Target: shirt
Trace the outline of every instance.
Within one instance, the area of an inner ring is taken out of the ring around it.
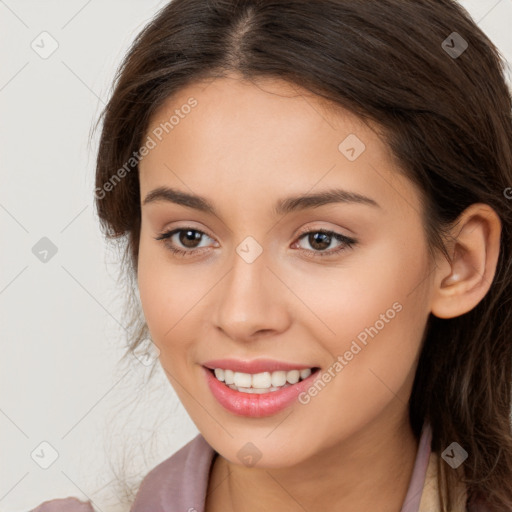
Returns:
[[[151,470],[142,481],[130,512],[204,512],[205,502],[210,472],[216,453],[200,433],[174,454]],[[438,455],[431,453],[431,428],[427,423],[422,430],[408,490],[400,512],[437,512],[439,508],[437,502],[438,496],[436,464]],[[90,502],[83,503],[74,498],[46,501],[30,512],[94,512]],[[487,512],[484,506],[470,506],[467,510],[464,488],[453,512]]]

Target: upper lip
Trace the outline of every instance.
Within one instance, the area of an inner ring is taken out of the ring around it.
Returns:
[[[242,360],[236,359],[218,359],[204,362],[202,365],[212,370],[216,368],[223,369],[228,369],[239,372],[252,374],[265,372],[299,370],[311,368],[315,366],[297,363],[293,363],[269,359]]]

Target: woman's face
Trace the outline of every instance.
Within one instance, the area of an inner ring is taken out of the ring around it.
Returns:
[[[161,365],[191,418],[212,447],[233,463],[257,462],[262,468],[291,466],[336,445],[350,445],[359,435],[397,428],[407,422],[407,404],[430,306],[432,283],[418,190],[398,172],[387,148],[374,131],[346,111],[329,112],[316,96],[280,81],[262,81],[259,86],[230,77],[188,87],[165,104],[153,118],[145,140],[148,152],[139,165],[142,215],[138,269],[138,281],[144,314],[154,343],[159,348]],[[235,384],[238,392],[217,379],[206,365],[227,370],[216,375]],[[214,210],[209,212],[200,199],[183,199],[189,196],[199,197]],[[170,248],[186,251],[185,255],[173,253]],[[318,369],[307,378],[308,369]]]

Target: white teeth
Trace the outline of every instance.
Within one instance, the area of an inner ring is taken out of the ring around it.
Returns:
[[[228,369],[224,370],[224,380],[226,384],[233,384],[234,382],[234,372],[231,370]]]
[[[234,372],[234,385],[238,387],[247,387],[247,388],[251,387],[252,383],[252,377],[250,374],[238,372]]]
[[[277,387],[282,386],[286,384],[287,376],[287,372],[283,371],[274,371],[276,372],[272,372],[272,386]]]
[[[311,374],[311,369],[305,369],[300,371],[300,378],[303,380],[310,376]]]
[[[272,384],[271,373],[269,372],[262,372],[264,373],[260,373],[252,375],[252,387],[255,388],[270,388],[271,384]],[[250,386],[245,386],[248,387]]]
[[[304,380],[311,375],[312,369],[266,372],[255,374],[237,372],[227,369],[223,369],[215,368],[214,373],[216,378],[230,387],[230,388],[249,393],[261,393],[279,389],[287,386],[291,384],[296,384],[300,379]]]
[[[261,394],[276,391],[284,388],[289,386],[289,384],[284,385],[286,386],[281,387],[259,388],[246,387],[242,387],[238,388],[238,387],[232,384],[227,387],[229,387],[234,390],[237,391],[249,394]]]
[[[298,382],[300,378],[300,374],[299,370],[292,370],[288,372],[287,371],[286,379],[288,383],[294,384]]]

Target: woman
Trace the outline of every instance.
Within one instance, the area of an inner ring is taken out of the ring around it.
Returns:
[[[511,216],[512,152],[511,99],[497,50],[460,6],[451,0],[372,0],[361,2],[342,0],[235,1],[174,0],[140,33],[119,72],[111,100],[104,111],[95,187],[98,214],[108,237],[126,242],[128,270],[137,283],[145,322],[130,343],[132,352],[149,333],[159,352],[160,365],[201,434],[146,475],[131,508],[132,512],[257,510],[501,511],[512,509],[511,367],[512,220]],[[91,509],[75,500],[54,500],[35,510],[46,511]]]

